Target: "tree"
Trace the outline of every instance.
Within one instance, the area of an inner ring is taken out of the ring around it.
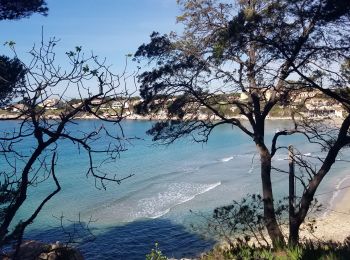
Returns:
[[[152,33],[150,43],[141,45],[135,54],[135,58],[140,62],[145,59],[152,68],[138,76],[141,87],[141,95],[145,100],[143,108],[145,112],[166,107],[170,119],[177,115],[178,120],[169,120],[157,123],[149,131],[157,142],[170,143],[184,136],[192,135],[195,141],[206,142],[213,129],[218,125],[227,124],[237,127],[250,137],[254,143],[260,158],[261,165],[260,169],[264,208],[264,223],[274,246],[284,244],[284,238],[276,219],[273,191],[271,182],[272,158],[280,148],[277,140],[282,136],[294,134],[302,134],[312,141],[322,138],[318,141],[328,144],[328,154],[318,171],[310,173],[310,178],[306,180],[304,193],[296,208],[297,212],[293,217],[293,232],[290,233],[289,241],[292,245],[298,241],[300,224],[304,221],[318,186],[333,164],[338,153],[347,143],[350,119],[348,115],[336,135],[332,137],[320,134],[321,129],[303,121],[298,122],[295,116],[295,127],[277,132],[274,136],[271,144],[266,143],[265,136],[266,119],[274,106],[290,106],[298,94],[305,90],[317,89],[341,103],[349,112],[349,99],[338,94],[329,87],[345,88],[345,82],[339,80],[341,64],[349,55],[349,21],[350,5],[342,1],[295,0],[291,1],[257,0],[239,0],[232,4],[213,0],[179,0],[183,14],[176,19],[185,26],[182,35]],[[219,108],[223,104],[230,105],[239,111],[240,116],[228,116],[222,113]],[[177,100],[169,107],[165,106],[167,97],[178,95]],[[205,108],[210,112],[205,115],[200,114],[201,108]],[[321,80],[328,76],[327,82]],[[322,86],[315,83],[322,81]],[[242,96],[242,99],[237,98],[237,94]],[[247,120],[248,126],[241,119]],[[308,167],[300,161],[300,165]]]
[[[120,76],[113,74],[104,62],[100,62],[96,55],[84,56],[81,47],[76,47],[74,51],[67,52],[68,63],[64,68],[56,63],[55,47],[58,42],[52,38],[48,43],[34,48],[30,52],[32,59],[27,65],[21,61],[21,65],[25,68],[25,84],[18,86],[22,105],[21,111],[17,114],[18,126],[14,129],[6,129],[0,136],[1,181],[0,198],[0,248],[10,243],[15,243],[18,250],[25,228],[32,223],[45,205],[52,197],[60,191],[59,176],[54,169],[59,155],[58,149],[63,140],[68,140],[80,151],[84,151],[88,159],[86,174],[94,178],[96,187],[106,189],[105,182],[114,182],[119,183],[130,175],[118,178],[117,173],[104,172],[94,155],[104,155],[105,160],[113,162],[118,158],[120,152],[126,149],[124,141],[128,138],[123,134],[120,123],[123,117],[123,111],[111,110],[108,118],[100,115],[100,108],[112,98],[121,96],[128,97],[128,92],[120,86],[125,74]],[[29,188],[43,181],[49,181],[51,177],[56,187],[33,211],[28,218],[15,223],[15,217],[26,202]],[[101,124],[97,124],[91,129],[82,129],[78,131],[72,131],[69,126],[78,123],[74,120],[83,115],[91,115],[100,120]],[[54,98],[67,104],[65,108],[60,110],[60,115],[53,119],[49,119],[47,113],[47,103]],[[80,103],[76,106],[66,103],[66,92],[67,88],[74,88],[79,94]],[[24,140],[30,140],[31,146],[24,149],[18,143]],[[101,137],[110,142],[104,146],[97,145]],[[106,127],[111,124],[115,126],[111,129]]]
[[[0,20],[15,20],[29,17],[30,16],[35,13],[38,13],[43,15],[46,16],[48,11],[45,0],[0,0]]]
[[[7,105],[11,100],[19,94],[18,91],[19,89],[23,89],[25,84],[25,80],[24,76],[25,74],[25,70],[21,63],[18,59],[11,59],[5,56],[0,56],[0,107]]]
[[[18,94],[16,89],[21,87],[20,85],[24,84],[24,76],[25,72],[23,67],[21,63],[16,59],[11,59],[5,56],[0,56],[0,107],[6,105]],[[0,0],[0,21],[5,20],[16,20],[28,17],[35,13],[39,13],[46,16],[47,15],[48,9],[44,0]],[[9,44],[13,45],[15,42],[10,42]]]

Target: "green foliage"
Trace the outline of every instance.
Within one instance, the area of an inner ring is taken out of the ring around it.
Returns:
[[[88,65],[86,64],[83,68],[83,72],[86,73],[88,73],[90,70]]]
[[[270,246],[269,241],[266,237],[264,218],[263,200],[261,196],[256,194],[251,195],[250,194],[238,201],[234,201],[229,205],[219,207],[214,210],[211,218],[205,217],[204,226],[193,226],[194,229],[206,235],[217,237],[219,239],[223,239],[227,241],[229,245],[233,246],[238,245],[246,245],[253,240],[253,242],[258,244],[261,246]],[[286,199],[277,202],[275,211],[281,225],[283,221],[286,221],[287,212],[288,208]]]
[[[213,250],[205,254],[201,257],[201,260],[212,260],[216,259],[225,260],[234,259],[245,260],[258,259],[271,260],[276,259],[274,253],[271,249],[265,248],[257,248],[245,245],[244,246],[240,246],[229,249],[216,248]]]
[[[81,52],[82,50],[82,46],[76,46],[75,49],[77,53]]]
[[[326,242],[309,242],[311,241],[301,244],[295,247],[287,247],[283,249],[275,250],[264,247],[259,247],[245,245],[241,245],[225,249],[217,247],[202,256],[200,260],[212,260],[216,259],[225,260],[233,259],[248,260],[256,259],[257,260],[306,260],[331,260],[350,259],[350,251],[348,243],[341,244],[330,241]]]
[[[341,66],[341,72],[342,76],[346,78],[349,82],[350,80],[350,59],[346,59]]]
[[[164,55],[168,53],[171,49],[171,44],[170,40],[167,35],[161,35],[157,32],[152,32],[151,36],[150,34],[151,42],[148,44],[144,44],[140,46],[134,55],[137,60],[141,57],[145,57],[150,58]],[[159,65],[162,63],[158,63]]]
[[[95,68],[94,70],[91,70],[91,75],[93,76],[97,76],[98,72]]]
[[[292,113],[290,108],[286,107],[279,106],[275,106],[270,112],[269,115],[273,117],[282,117],[291,116]]]
[[[182,96],[177,97],[174,102],[171,102],[168,106],[168,113],[171,115],[175,115],[179,117],[181,119],[184,117],[186,112],[185,111],[186,104],[188,103],[188,98],[184,95],[180,95]]]
[[[238,248],[240,252],[243,248],[248,251],[251,249],[251,245],[268,250],[272,247],[266,228],[264,218],[264,207],[263,198],[258,194],[248,194],[239,201],[234,200],[231,204],[215,208],[212,215],[210,216],[200,213],[194,213],[204,222],[191,226],[194,230],[202,235],[216,238],[220,241],[225,241],[232,248]],[[275,211],[277,222],[280,227],[288,227],[289,223],[288,215],[289,217],[288,197],[286,197],[275,201]],[[311,204],[306,224],[302,229],[312,234],[315,230],[316,226],[316,221],[313,215],[321,210],[321,204],[315,199]],[[289,253],[293,254],[294,251],[299,249],[295,249]],[[246,252],[241,252],[241,254],[249,254]]]
[[[5,177],[3,181],[0,181],[0,221],[4,220],[3,219],[4,214],[5,215],[7,211],[7,207],[12,200],[16,197],[18,191],[18,187],[15,185],[9,182],[9,181],[5,173],[1,173],[1,175]]]
[[[75,56],[75,52],[71,51],[67,52],[66,51],[66,55],[69,57],[74,57]]]
[[[297,260],[301,259],[301,257],[303,253],[303,248],[298,246],[290,248],[289,248],[285,251],[287,251],[288,258],[291,260]]]
[[[13,41],[6,41],[4,44],[4,46],[10,46],[8,47],[13,48],[14,47],[16,43]]]
[[[12,99],[21,94],[17,89],[22,89],[25,85],[25,78],[26,70],[18,59],[14,58],[13,60],[8,57],[4,56],[0,56],[0,107],[5,105],[9,103]]]
[[[231,111],[232,106],[227,104],[219,104],[217,107],[217,111],[221,112],[219,113],[228,117],[232,117],[238,114],[238,109],[232,110]]]
[[[158,243],[155,243],[155,248],[152,249],[150,253],[146,255],[146,260],[166,260],[168,259],[162,252],[159,248],[158,245]]]
[[[46,1],[44,0],[0,0],[0,21],[3,20],[17,20],[22,18],[26,18],[30,16],[35,13],[38,13],[43,15],[46,16],[48,12],[48,9],[46,5]]]

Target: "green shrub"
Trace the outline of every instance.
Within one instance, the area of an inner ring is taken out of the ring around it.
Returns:
[[[244,245],[239,245],[232,247],[229,249],[224,249],[217,247],[211,251],[202,256],[201,260],[230,260],[234,259],[241,260],[308,260],[345,260],[350,259],[350,251],[349,244],[345,243],[336,243],[331,241],[325,242],[313,242],[309,241],[294,247],[287,247],[283,249],[273,250],[272,248],[264,247],[259,247]]]
[[[155,243],[155,248],[152,249],[150,253],[146,255],[146,260],[167,260],[168,258],[164,255],[163,254],[161,250],[159,249],[158,244],[159,243]]]

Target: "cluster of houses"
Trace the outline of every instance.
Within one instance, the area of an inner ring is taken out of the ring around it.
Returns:
[[[289,103],[290,108],[299,110],[300,113],[309,118],[343,118],[347,112],[341,104],[325,96],[321,91],[316,90],[310,91],[295,91],[290,93],[289,97],[290,105]],[[272,91],[268,90],[264,93],[267,101],[271,97]],[[249,98],[245,93],[241,93],[240,98],[241,101],[245,101]]]
[[[129,109],[130,107],[135,105],[135,100],[133,103],[132,101],[127,99],[111,100],[107,102],[105,100],[101,99],[98,98],[91,101],[91,104],[99,106],[101,110],[116,109]],[[138,103],[142,101],[140,100],[138,100]]]
[[[50,98],[52,99],[47,99],[42,102],[38,104],[38,107],[44,108],[47,110],[56,110],[61,108],[64,106],[64,102],[63,102],[56,98]],[[27,109],[27,107],[25,104],[21,103],[16,103],[5,107],[4,109],[7,111],[15,113],[18,113]]]
[[[323,118],[330,117],[343,118],[346,112],[342,105],[337,103],[331,99],[326,97],[320,91],[301,91],[297,92],[289,93],[288,99],[290,100],[289,105],[290,109],[297,109],[306,116],[312,118]],[[106,117],[111,110],[121,110],[125,111],[127,116],[136,116],[135,109],[136,106],[143,101],[142,98],[135,97],[131,98],[122,98],[106,100],[105,99],[97,98],[91,101],[91,104],[96,107],[106,115]],[[63,109],[67,107],[71,107],[75,108],[81,105],[82,100],[74,99],[68,102],[63,102],[62,100],[55,98],[49,98],[38,104],[38,107],[44,108],[44,109],[49,111]],[[247,102],[249,96],[244,93],[226,95],[225,98],[226,102],[224,102],[226,105],[232,103],[229,101],[238,100],[241,102]],[[9,112],[17,113],[26,109],[26,105],[18,103],[19,104],[13,104],[5,108]],[[156,115],[161,118],[166,118],[167,112],[164,106],[164,108],[157,111]],[[267,101],[270,98],[273,92],[269,90],[267,90],[262,93]],[[172,104],[176,99],[176,97],[168,98],[166,104]],[[233,105],[228,109],[232,112],[238,111],[236,107]],[[156,104],[164,101],[163,99],[155,100]],[[281,109],[286,109],[281,105],[280,105]],[[218,105],[222,104],[218,101]],[[200,105],[197,109],[201,109]],[[190,113],[187,117],[191,117]]]
[[[112,100],[106,101],[100,98],[96,98],[91,101],[91,104],[97,107],[101,110],[116,109],[128,109],[135,106],[143,100],[139,98],[133,98],[132,100],[126,99],[121,98],[117,100]],[[74,108],[78,107],[82,104],[82,100],[78,99],[74,99],[68,102],[65,102],[57,98],[51,98],[45,100],[37,105],[37,106],[46,110],[54,110],[63,109],[70,106]],[[24,110],[28,107],[22,103],[16,103],[8,106],[3,109],[10,112],[17,113]]]

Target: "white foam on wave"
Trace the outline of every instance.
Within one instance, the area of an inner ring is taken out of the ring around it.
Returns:
[[[281,158],[277,158],[277,161],[283,161],[288,160],[288,157],[285,157]]]
[[[221,185],[221,182],[211,184],[199,184],[181,183],[177,183],[169,184],[166,190],[157,194],[153,196],[141,199],[138,202],[130,217],[133,219],[145,218],[149,218],[154,219],[161,217],[170,212],[171,209],[179,205],[187,202],[202,194],[207,192]]]
[[[226,162],[230,161],[234,159],[234,156],[229,156],[231,157],[228,157],[221,159],[222,162]]]
[[[161,217],[165,215],[170,212],[170,208],[169,208],[165,210],[160,212],[156,215],[148,217],[148,218],[152,219],[156,219]]]
[[[301,155],[297,154],[296,153],[295,157],[299,157],[297,158],[304,156],[309,157],[313,154],[311,153],[305,153]],[[284,157],[280,157],[275,160],[279,161],[282,161],[289,160],[288,156],[286,154]]]
[[[252,165],[248,171],[248,174],[254,173],[253,172],[255,168],[253,164]]]
[[[181,170],[185,173],[192,173],[196,172],[200,170],[200,167],[198,166],[194,167],[185,167]]]
[[[254,159],[255,155],[256,157],[256,152],[252,151],[247,152],[242,154],[234,154],[231,156],[225,157],[221,159],[220,159],[217,161],[224,162],[228,162],[236,158],[239,158],[250,159],[252,155],[253,159]]]
[[[145,218],[154,219],[159,218],[170,212],[170,210],[179,205],[187,202],[202,194],[207,192],[221,185],[221,182],[209,184],[187,183],[173,183],[155,183],[130,194],[130,196],[105,204],[104,205],[94,209],[93,212],[87,212],[91,215],[107,223],[126,223]]]

